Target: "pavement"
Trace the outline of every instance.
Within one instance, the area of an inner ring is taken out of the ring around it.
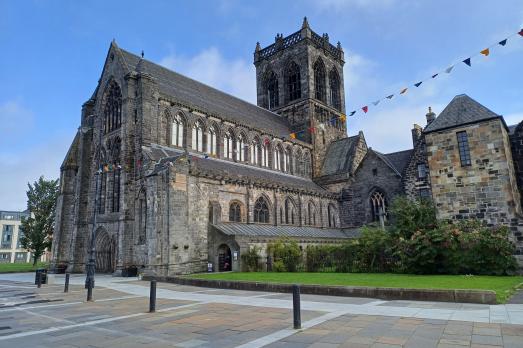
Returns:
[[[0,274],[0,347],[218,347],[240,347],[244,348],[267,347],[423,347],[523,347],[523,304],[490,305],[412,301],[387,301],[365,298],[302,295],[302,330],[293,330],[292,294],[202,288],[163,283],[158,283],[156,313],[149,313],[149,283],[133,278],[118,278],[97,274],[93,302],[85,302],[86,292],[83,287],[84,275],[72,275],[69,293],[63,293],[64,276],[56,276],[55,284],[43,285],[39,290],[34,284],[34,273],[20,274]]]

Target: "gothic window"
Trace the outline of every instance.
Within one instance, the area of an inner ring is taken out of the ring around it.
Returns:
[[[283,151],[281,147],[279,145],[275,147],[274,152],[273,162],[275,171],[276,170],[282,170],[283,160]]]
[[[193,127],[192,132],[192,149],[193,149],[199,152],[203,152],[203,129],[202,124],[200,121],[196,121]]]
[[[171,145],[181,147],[185,146],[184,145],[184,123],[182,118],[180,115],[176,115],[173,119],[171,126]]]
[[[250,150],[251,151],[250,156],[250,163],[254,165],[258,165],[259,163],[259,159],[258,157],[260,153],[260,144],[258,139],[254,139],[252,142]]]
[[[106,183],[107,181],[106,168],[105,164],[106,160],[105,150],[103,149],[99,153],[101,167],[98,169],[99,177],[98,206],[98,214],[105,214]]]
[[[328,226],[331,227],[337,227],[337,216],[335,207],[331,204],[329,204],[327,208],[328,212]]]
[[[295,157],[295,175],[302,176],[303,176],[303,160],[302,153],[300,149],[299,148],[296,152]]]
[[[290,157],[291,159],[291,150],[287,148],[286,148],[283,153],[283,171],[286,172],[291,172]]]
[[[270,141],[267,139],[265,139],[263,144],[261,148],[261,165],[264,167],[268,167],[269,165],[270,144]]]
[[[245,141],[245,136],[242,134],[240,134],[236,142],[236,160],[242,162],[246,161],[247,155],[246,151],[247,153],[248,148]]]
[[[144,244],[145,242],[146,236],[147,214],[147,206],[146,195],[145,191],[142,191],[139,196],[138,201],[138,243],[140,244]]]
[[[231,159],[233,159],[233,153],[234,149],[233,142],[233,137],[229,131],[227,131],[224,136],[223,141],[224,150],[223,154],[224,158]]]
[[[312,202],[310,202],[309,201],[307,210],[308,214],[308,222],[307,220],[308,225],[312,225],[312,226],[316,225],[316,213],[315,208]]]
[[[301,98],[301,81],[300,68],[296,63],[292,62],[287,70],[287,87],[288,101],[292,101]]]
[[[341,103],[340,82],[339,77],[337,72],[335,69],[331,70],[329,74],[330,96],[330,103],[332,107],[338,110],[341,110]]]
[[[229,211],[229,221],[232,222],[241,222],[241,206],[239,202],[233,202],[230,204]]]
[[[117,137],[114,142],[112,146],[112,164],[108,168],[112,174],[111,204],[112,212],[119,212],[120,204],[120,195],[121,171],[120,160],[121,140]]]
[[[212,125],[209,129],[207,137],[207,153],[210,155],[216,156],[217,154],[217,136],[216,129]]]
[[[272,72],[271,72],[267,80],[266,85],[267,97],[268,105],[267,103],[268,109],[271,109],[279,106],[279,93],[277,76]]]
[[[303,173],[304,177],[308,177],[307,178],[311,176],[311,161],[310,154],[307,152],[305,152],[303,158]]]
[[[294,203],[288,198],[287,198],[284,203],[285,209],[285,224],[295,224],[296,213],[296,209]]]
[[[106,134],[114,130],[118,129],[121,125],[121,117],[122,99],[120,87],[113,81],[109,85],[106,96],[104,108],[104,130]]]
[[[471,159],[468,138],[466,131],[460,131],[462,132],[457,132],[457,136],[459,152],[461,165],[463,167],[472,165],[471,164]]]
[[[370,199],[371,217],[372,221],[379,221],[380,219],[380,215],[381,215],[385,216],[387,212],[387,204],[385,196],[381,191],[377,190],[371,195]]]
[[[259,223],[269,223],[270,216],[269,212],[269,208],[266,200],[262,197],[259,197],[255,203],[254,208],[254,222]]]
[[[314,65],[314,71],[315,93],[315,98],[321,101],[325,102],[326,100],[325,75],[325,68],[321,60],[318,60]]]

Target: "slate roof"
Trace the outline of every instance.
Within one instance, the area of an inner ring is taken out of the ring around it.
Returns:
[[[223,92],[197,81],[170,70],[159,65],[137,56],[120,48],[123,58],[130,69],[151,75],[157,81],[160,91],[180,102],[200,109],[205,112],[219,115],[223,119],[253,127],[274,135],[288,138],[291,132],[288,122],[280,116],[270,111]]]
[[[253,181],[269,185],[280,185],[301,191],[310,191],[322,194],[333,194],[315,183],[310,179],[283,173],[272,170],[210,157],[205,159],[201,154],[189,153],[189,157],[191,160],[191,170],[194,175],[198,174],[209,175],[213,177],[219,177],[228,178],[246,181]],[[149,146],[143,146],[144,152],[148,154],[149,158],[153,161],[158,163],[152,173],[161,170],[162,163],[169,159],[175,159],[184,154],[182,150],[167,147],[156,144]]]
[[[353,172],[353,161],[358,142],[361,136],[359,135],[349,137],[340,139],[330,144],[326,153],[321,172],[322,176],[339,174],[342,173],[349,173]]]
[[[445,108],[436,119],[425,128],[424,132],[428,133],[440,130],[446,129],[496,118],[501,118],[501,116],[495,113],[479,103],[465,94],[461,94],[454,97],[453,99]]]
[[[383,154],[377,151],[373,150],[377,155],[381,158],[392,168],[398,172],[398,174],[402,176],[404,171],[410,160],[414,150],[410,149],[386,154]]]
[[[355,229],[348,229],[324,228],[304,226],[277,226],[265,224],[226,223],[219,223],[212,225],[217,229],[226,235],[252,236],[253,237],[261,236],[270,237],[296,237],[319,238],[327,238],[344,239],[355,238],[359,236],[359,231]]]

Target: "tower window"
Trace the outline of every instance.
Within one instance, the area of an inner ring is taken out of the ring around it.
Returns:
[[[337,71],[333,69],[329,74],[330,96],[330,103],[332,107],[338,110],[341,110],[341,106],[340,87],[339,77]]]
[[[266,86],[267,91],[268,109],[271,109],[279,106],[279,95],[278,82],[277,78],[275,74],[271,72],[267,81],[267,88]]]
[[[287,86],[288,100],[291,101],[301,98],[301,78],[299,66],[293,62],[289,67],[287,73]]]
[[[468,137],[466,131],[460,131],[462,132],[457,132],[457,138],[460,157],[461,165],[463,167],[472,165],[471,164],[470,150],[469,148]]]
[[[326,100],[325,76],[325,68],[323,64],[319,59],[315,64],[314,67],[315,92],[315,98],[321,101],[325,102]]]

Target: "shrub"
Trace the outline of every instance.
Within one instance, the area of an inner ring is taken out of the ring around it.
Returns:
[[[394,233],[405,239],[409,239],[416,231],[424,231],[434,229],[439,225],[436,216],[436,210],[432,202],[426,199],[414,201],[402,196],[400,196],[393,200],[390,210],[391,215],[392,231]]]
[[[259,254],[261,248],[257,246],[251,246],[247,252],[242,254],[241,256],[242,262],[242,266],[244,271],[253,272],[262,271],[261,257]]]
[[[383,272],[389,270],[389,265],[392,259],[394,243],[390,233],[380,228],[374,227],[363,227],[361,235],[357,242],[358,247],[356,251],[356,270],[362,272]]]
[[[273,264],[273,271],[280,272],[295,272],[301,270],[302,260],[302,252],[296,242],[291,240],[284,239],[280,239],[275,242],[268,245],[268,250],[273,256],[274,261]]]

